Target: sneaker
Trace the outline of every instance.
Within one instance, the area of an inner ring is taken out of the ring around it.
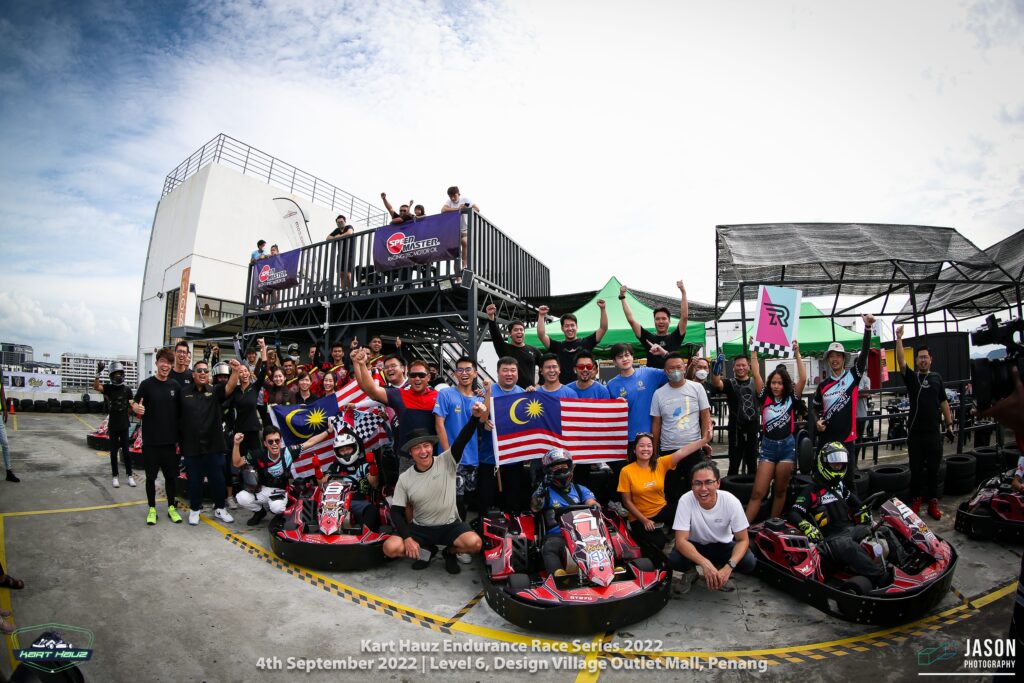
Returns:
[[[735,587],[733,586],[731,582],[726,582],[719,590],[720,592],[729,593],[735,591]]]
[[[461,569],[459,565],[459,561],[454,553],[444,552],[445,569],[450,574],[456,574],[460,573]]]
[[[932,518],[937,521],[941,519],[942,513],[938,506],[937,499],[934,498],[929,501],[927,511]]]
[[[917,497],[912,500],[910,507],[915,514],[920,515],[922,505],[923,501],[921,497]]]
[[[226,505],[228,509],[233,510],[238,509],[238,505],[236,501],[234,496],[228,496],[226,500]]]
[[[20,482],[20,479],[14,474],[12,470],[8,469],[6,471],[6,481],[16,483]]]
[[[233,523],[234,519],[232,515],[223,508],[218,508],[214,510],[214,517],[226,523]]]
[[[624,519],[628,517],[628,512],[622,504],[616,501],[609,503],[607,507],[614,512]]]
[[[157,512],[155,507],[150,507],[147,515],[146,522],[149,525],[155,525],[157,522]]]
[[[116,476],[112,478],[112,487],[115,488],[119,488],[120,486],[119,480]]]
[[[683,594],[689,593],[692,587],[700,577],[698,575],[696,571],[687,570],[677,575],[679,583],[677,592]]]
[[[260,523],[267,514],[266,508],[261,508],[258,512],[254,513],[247,522],[247,526],[254,526]]]
[[[200,518],[200,511],[194,510],[189,510],[188,521],[189,525],[195,526],[199,524]]]
[[[173,523],[180,523],[183,521],[175,506],[169,506],[167,510],[167,514]]]
[[[472,564],[472,556],[467,553],[457,553],[456,556],[457,561],[462,564],[467,565]]]
[[[415,560],[412,564],[412,569],[417,571],[425,569],[429,564],[435,555],[437,551],[436,547],[430,549],[428,559],[419,559]]]
[[[131,487],[136,487],[136,482],[133,476],[134,475],[128,475],[128,485]]]

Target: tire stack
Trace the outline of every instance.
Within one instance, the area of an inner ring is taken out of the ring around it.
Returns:
[[[18,404],[17,409],[21,412],[31,412],[34,408],[32,399],[21,399]]]
[[[968,453],[951,455],[944,458],[944,462],[946,466],[945,493],[952,495],[960,495],[972,492],[976,484],[977,461],[974,455]]]
[[[737,498],[744,507],[749,503],[753,490],[755,476],[748,474],[739,474],[735,475],[729,475],[722,477],[720,486],[721,490],[730,492]],[[755,521],[762,521],[767,518],[770,513],[772,497],[771,490],[766,495],[761,504],[760,509]]]
[[[869,472],[861,470],[857,470],[853,475],[854,490],[859,499],[863,499],[870,495],[870,477]]]
[[[1016,447],[1010,446],[1006,446],[1001,449],[1001,451],[1003,466],[1003,470],[1016,469],[1021,453]]]
[[[910,470],[908,464],[881,464],[868,469],[869,477],[869,488],[871,494],[881,491],[885,491],[889,497],[896,497],[905,502],[910,503]]]
[[[997,447],[991,446],[986,446],[973,449],[970,453],[975,457],[976,463],[976,484],[1003,473],[1003,459]]]

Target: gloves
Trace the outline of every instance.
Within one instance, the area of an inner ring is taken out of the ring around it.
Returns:
[[[802,533],[804,533],[810,541],[817,543],[821,542],[823,538],[821,531],[807,520],[800,521],[798,526]]]
[[[540,499],[544,498],[547,486],[542,484],[537,487],[532,495],[531,499]]]
[[[862,509],[861,511],[856,514],[855,518],[858,524],[870,524],[871,520],[870,511],[866,509]]]
[[[105,362],[103,361],[98,361],[97,364],[97,375],[99,375],[103,370],[106,366]]]
[[[378,464],[375,461],[375,456],[373,452],[366,452],[366,461],[368,465],[368,474],[371,476],[377,476],[379,472]]]
[[[724,366],[726,358],[723,353],[719,353],[712,366],[712,374],[716,375],[721,376]]]

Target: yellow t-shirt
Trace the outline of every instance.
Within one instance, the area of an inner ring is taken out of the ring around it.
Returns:
[[[671,455],[666,455],[658,458],[655,470],[634,462],[621,469],[617,491],[621,493],[629,493],[635,507],[647,518],[651,518],[658,514],[666,505],[664,490],[666,473],[674,467]],[[630,521],[636,520],[634,516],[629,514]]]

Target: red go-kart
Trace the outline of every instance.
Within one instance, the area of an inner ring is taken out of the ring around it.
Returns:
[[[375,497],[372,503],[378,506],[381,523],[380,531],[374,531],[357,522],[350,505],[356,493],[350,483],[337,479],[330,479],[320,486],[314,478],[305,478],[293,482],[288,491],[288,504],[284,513],[274,518],[269,525],[272,549],[280,558],[311,568],[342,570],[358,570],[372,567],[384,562],[383,543],[390,534],[385,531],[390,525],[389,507],[384,496]]]
[[[856,623],[881,624],[905,621],[924,614],[948,594],[958,556],[951,545],[937,536],[914,512],[897,498],[885,499],[888,494],[878,491],[863,503],[873,513],[870,533],[860,543],[866,555],[890,571],[891,582],[875,588],[865,576],[853,575],[830,557],[826,546],[818,546],[785,520],[774,518],[751,528],[752,548],[758,558],[757,571],[762,577],[824,612]]]
[[[566,572],[549,575],[544,570],[539,551],[545,538],[541,515],[494,513],[482,519],[485,565],[485,594],[489,606],[505,619],[523,628],[556,633],[588,634],[616,628],[648,618],[664,607],[670,597],[670,572],[654,568],[650,560],[641,556],[624,520],[613,512],[587,506],[572,506],[560,509],[560,530],[567,547]]]
[[[958,505],[954,529],[974,539],[986,540],[998,537],[1012,542],[1024,540],[1024,494],[1013,491],[1011,484],[1015,471],[1010,470],[981,483],[972,497]]]

